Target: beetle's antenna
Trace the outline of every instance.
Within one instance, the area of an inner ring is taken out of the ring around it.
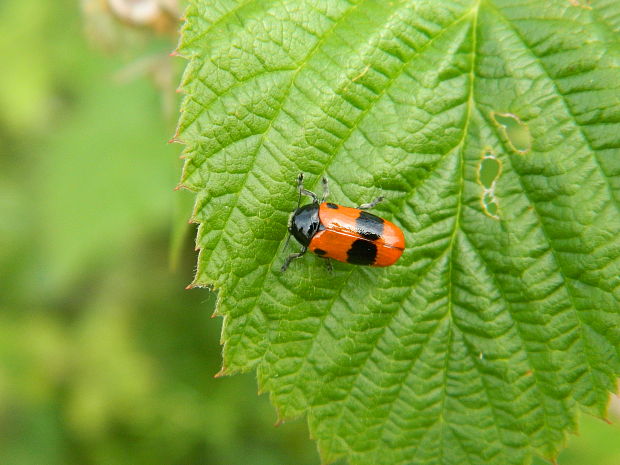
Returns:
[[[297,210],[300,206],[301,199],[302,195],[302,191],[304,190],[303,185],[303,180],[304,176],[302,171],[298,176],[298,190],[299,194],[297,206]]]

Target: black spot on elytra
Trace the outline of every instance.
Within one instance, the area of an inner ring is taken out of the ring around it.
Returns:
[[[333,203],[328,203],[330,202],[326,203],[326,206],[331,209],[337,209],[339,208],[338,205],[337,205]]]
[[[347,253],[347,262],[352,264],[367,265],[373,264],[377,255],[377,246],[373,243],[366,240],[356,239]]]
[[[365,211],[360,211],[359,217],[356,220],[356,232],[363,237],[373,241],[379,239],[383,233],[384,229],[384,220],[381,218]]]
[[[328,253],[326,251],[319,248],[315,248],[313,252],[318,255],[321,256],[322,256]]]

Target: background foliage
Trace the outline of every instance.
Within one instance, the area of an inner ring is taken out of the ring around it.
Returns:
[[[184,241],[178,271],[171,271],[168,260],[172,231],[185,223],[183,194],[171,191],[177,181],[179,147],[164,144],[173,131],[171,119],[162,113],[161,94],[145,76],[123,84],[113,77],[141,57],[173,49],[168,39],[150,37],[135,50],[102,51],[88,43],[83,34],[83,20],[74,1],[3,0],[0,4],[0,49],[6,65],[0,77],[0,464],[73,464],[317,464],[318,458],[303,421],[272,428],[275,418],[266,396],[256,396],[256,381],[249,375],[214,380],[211,376],[220,369],[219,319],[210,319],[215,297],[206,291],[184,291],[195,262],[191,240]],[[570,447],[559,457],[562,465],[620,464],[620,430],[586,416],[580,436],[571,438]]]

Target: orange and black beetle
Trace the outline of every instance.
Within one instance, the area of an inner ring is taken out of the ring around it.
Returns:
[[[372,208],[384,199],[380,196],[370,203],[361,205],[356,208],[346,207],[324,201],[329,193],[327,179],[323,177],[323,197],[320,202],[315,194],[303,188],[303,172],[298,177],[299,199],[302,195],[311,196],[313,203],[297,208],[291,215],[288,226],[288,232],[303,246],[300,252],[289,255],[281,268],[282,273],[286,270],[292,261],[304,255],[308,250],[324,258],[355,264],[382,267],[394,264],[402,255],[405,245],[404,234],[395,224],[364,211]]]

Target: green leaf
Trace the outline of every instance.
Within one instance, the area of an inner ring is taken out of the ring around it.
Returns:
[[[359,0],[229,1],[192,0],[178,51],[189,59],[182,86],[186,95],[177,135],[187,146],[182,185],[198,193],[193,219],[200,224],[196,243],[201,248],[194,285],[218,288],[218,313],[223,315],[224,375],[256,368],[261,389],[269,392],[281,420],[306,414],[325,463],[346,455],[351,464],[525,464],[533,452],[554,459],[569,433],[575,431],[580,409],[602,417],[620,367],[620,4],[615,0],[584,2],[524,0],[398,1]],[[381,194],[388,198],[376,211],[404,229],[408,247],[398,264],[384,269],[337,264],[331,275],[319,257],[307,256],[281,275],[287,219],[296,204],[295,176],[306,172],[309,188],[317,188],[323,174],[331,181],[332,201],[353,206]]]

